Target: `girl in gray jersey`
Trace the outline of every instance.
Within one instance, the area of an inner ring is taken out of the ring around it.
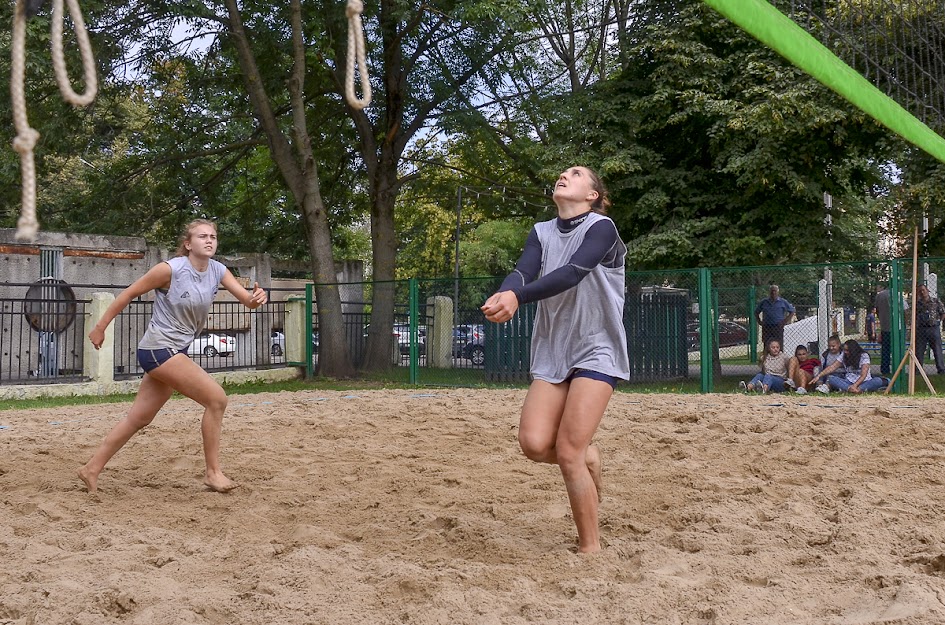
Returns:
[[[600,551],[598,508],[601,489],[601,452],[591,443],[618,379],[629,379],[629,365],[623,317],[626,248],[610,219],[602,215],[609,203],[607,192],[596,173],[585,167],[572,167],[559,176],[553,195],[559,218],[535,225],[515,270],[481,308],[489,321],[500,323],[510,320],[521,304],[538,301],[531,347],[531,372],[533,380],[522,408],[519,431],[519,444],[528,459],[558,465],[564,478],[578,534],[579,552]]]
[[[154,290],[155,298],[152,319],[139,344],[138,359],[145,372],[136,398],[128,414],[111,430],[91,459],[77,472],[90,493],[96,491],[98,476],[112,456],[138,431],[150,423],[175,390],[203,405],[202,432],[206,470],[204,484],[212,490],[225,493],[236,486],[222,471],[219,457],[220,435],[227,398],[221,386],[186,355],[187,348],[204,327],[214,297],[220,284],[248,308],[254,309],[268,302],[266,292],[255,283],[252,294],[248,292],[222,264],[212,259],[217,249],[217,235],[215,223],[205,220],[195,220],[186,227],[176,257],[156,265],[116,297],[88,336],[96,349],[102,348],[107,326],[135,298]]]

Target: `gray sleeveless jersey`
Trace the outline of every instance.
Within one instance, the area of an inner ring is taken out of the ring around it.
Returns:
[[[531,373],[533,378],[555,383],[563,382],[577,369],[586,369],[623,379],[629,379],[629,363],[623,313],[625,294],[625,259],[627,248],[618,236],[611,263],[597,265],[575,286],[561,293],[538,302],[531,345]],[[598,221],[611,219],[596,213],[590,213],[587,219],[571,232],[563,233],[558,230],[555,219],[539,223],[535,226],[542,248],[541,277],[566,264],[581,244],[588,229]]]
[[[211,259],[206,271],[198,272],[191,264],[187,257],[176,257],[165,261],[171,268],[172,275],[169,289],[156,289],[152,316],[147,330],[139,343],[139,348],[150,349],[172,348],[178,350],[185,350],[203,329],[206,323],[211,305],[227,269],[222,263]]]

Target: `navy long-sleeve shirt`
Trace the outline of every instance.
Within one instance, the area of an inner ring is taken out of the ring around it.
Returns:
[[[542,249],[537,232],[534,227],[529,234],[523,252],[514,270],[502,283],[500,291],[512,291],[516,296],[520,305],[548,298],[575,286],[599,264],[610,267],[621,261],[618,242],[618,233],[612,221],[606,220],[595,224],[589,228],[582,243],[565,265],[539,278],[542,262]],[[589,213],[585,213],[570,219],[557,218],[557,227],[560,232],[570,232],[583,222]]]

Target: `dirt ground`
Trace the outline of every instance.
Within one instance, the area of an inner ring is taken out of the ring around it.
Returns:
[[[604,461],[605,497],[600,511],[605,550],[589,557],[577,554],[567,499],[557,467],[530,463],[516,449],[517,420],[524,390],[394,390],[349,392],[291,392],[231,397],[224,428],[223,467],[242,486],[226,496],[203,489],[198,405],[175,399],[103,471],[98,494],[86,494],[74,473],[129,406],[118,404],[0,413],[0,625],[205,624],[500,624],[643,623],[659,625],[945,623],[945,432],[942,400],[878,397],[615,394],[598,435]]]

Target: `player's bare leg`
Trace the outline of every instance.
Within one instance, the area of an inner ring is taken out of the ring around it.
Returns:
[[[602,468],[602,461],[599,446],[595,444],[591,444],[588,448],[586,454],[586,464],[597,491],[598,503],[603,499]]]
[[[203,369],[184,355],[180,354],[173,358],[183,358],[184,362],[173,368],[166,368],[166,363],[151,373],[160,376],[161,380],[182,394],[201,404],[205,408],[201,426],[206,467],[204,483],[210,489],[217,492],[227,492],[237,487],[236,483],[231,480],[223,473],[220,461],[220,440],[224,413],[227,406],[228,400],[221,386]]]
[[[558,463],[564,479],[578,533],[578,550],[584,554],[601,550],[598,517],[599,492],[589,466],[588,450],[614,389],[608,383],[587,378],[576,378],[571,383],[565,408],[561,420],[555,445]],[[596,447],[598,468],[600,460],[599,451]]]
[[[137,395],[128,414],[112,428],[93,456],[77,473],[90,493],[96,492],[99,475],[107,463],[128,441],[137,432],[152,422],[156,415],[173,393],[173,389],[146,373],[143,378]]]

